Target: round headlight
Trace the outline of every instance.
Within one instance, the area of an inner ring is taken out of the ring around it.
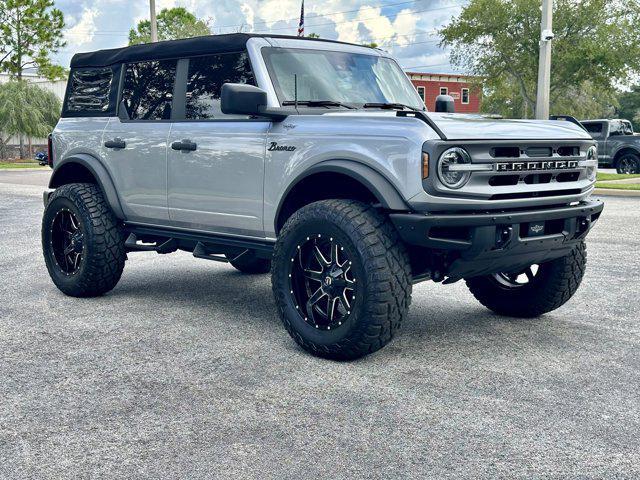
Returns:
[[[452,147],[443,152],[439,159],[437,166],[438,177],[445,186],[452,189],[456,189],[460,188],[466,184],[470,177],[470,172],[466,171],[457,170],[455,166],[462,165],[471,164],[471,158],[467,151],[459,147]]]

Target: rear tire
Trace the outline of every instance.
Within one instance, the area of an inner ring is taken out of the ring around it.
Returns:
[[[640,156],[632,153],[627,153],[622,156],[616,163],[616,170],[618,174],[636,174],[640,173]]]
[[[584,275],[586,266],[586,244],[582,242],[568,255],[539,265],[536,274],[525,284],[517,284],[513,278],[518,275],[510,274],[500,274],[477,277],[467,279],[466,283],[471,292],[480,303],[497,314],[514,317],[529,318],[536,317],[559,308],[571,298],[578,288]]]
[[[406,316],[411,299],[412,281],[408,255],[393,226],[386,217],[370,206],[352,200],[324,200],[307,205],[293,214],[285,224],[276,242],[272,264],[272,286],[278,311],[285,327],[293,339],[304,349],[317,356],[339,360],[355,359],[376,351],[386,345],[398,330]]]
[[[99,187],[93,184],[75,183],[62,186],[53,192],[45,209],[42,225],[42,243],[45,262],[51,278],[56,286],[65,294],[76,297],[90,297],[99,296],[113,289],[120,279],[125,264],[126,256],[123,233],[118,221],[105,200]]]
[[[247,274],[265,274],[269,272],[271,268],[271,261],[268,259],[257,258],[253,252],[247,252],[238,258],[237,260],[232,260],[238,256],[236,255],[225,255],[231,265],[240,272]]]

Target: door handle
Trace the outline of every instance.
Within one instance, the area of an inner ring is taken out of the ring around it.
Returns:
[[[114,138],[113,140],[109,140],[104,142],[104,146],[107,148],[118,149],[124,149],[126,146],[126,142],[123,140],[119,138]]]
[[[179,150],[187,152],[191,151],[195,151],[197,148],[197,144],[187,139],[183,139],[182,141],[176,141],[171,144],[171,148],[174,150]]]

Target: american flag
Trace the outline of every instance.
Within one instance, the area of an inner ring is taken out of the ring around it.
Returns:
[[[304,37],[304,0],[302,0],[301,10],[298,31],[298,37]]]

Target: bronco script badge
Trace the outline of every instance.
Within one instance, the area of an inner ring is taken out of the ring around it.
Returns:
[[[278,145],[277,142],[271,142],[267,150],[270,151],[293,151],[297,148],[294,146]]]

